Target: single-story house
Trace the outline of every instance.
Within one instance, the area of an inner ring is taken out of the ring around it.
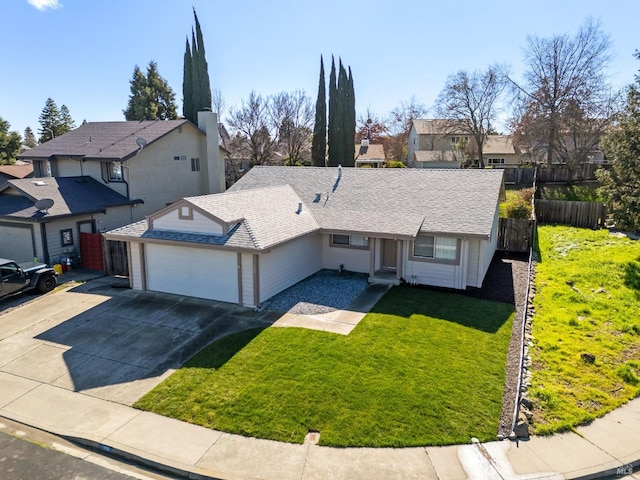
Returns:
[[[236,303],[247,306],[259,306],[276,294],[321,269],[340,269],[368,274],[370,281],[386,280],[398,285],[402,280],[412,283],[462,289],[481,286],[496,248],[498,232],[498,206],[503,193],[503,170],[372,169],[331,167],[278,167],[256,166],[225,193],[185,198],[154,213],[144,220],[105,233],[107,239],[128,242],[130,283],[133,289],[158,291]]]

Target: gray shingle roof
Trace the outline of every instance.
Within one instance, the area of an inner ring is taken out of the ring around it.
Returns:
[[[179,241],[257,250],[264,250],[290,240],[318,230],[319,226],[304,203],[299,211],[299,205],[302,201],[290,186],[283,185],[255,189],[192,197],[186,197],[183,201],[211,214],[228,224],[235,225],[226,235],[222,236],[162,230],[146,230],[147,222],[140,222],[107,232],[107,234],[127,237]]]
[[[420,231],[425,232],[485,236],[490,235],[504,173],[500,170],[382,169],[342,168],[342,175],[338,181],[338,168],[306,167],[257,167],[251,170],[229,189],[234,192],[276,185],[290,185],[314,216],[320,228],[330,231],[355,231],[371,234],[413,237]]]
[[[20,195],[0,194],[0,216],[41,221],[56,217],[101,212],[107,208],[136,203],[141,201],[132,201],[88,176],[82,177],[54,177],[21,179],[9,180],[2,189],[6,192],[10,189],[16,190]],[[45,215],[34,206],[35,202],[48,197],[55,202]]]
[[[69,156],[81,158],[88,160],[125,160],[135,154],[139,148],[136,142],[137,138],[142,138],[149,144],[157,140],[173,130],[185,125],[190,125],[195,128],[189,121],[184,120],[152,121],[91,122],[81,126],[65,134],[44,143],[18,156],[18,158],[33,159],[46,159],[57,156]]]

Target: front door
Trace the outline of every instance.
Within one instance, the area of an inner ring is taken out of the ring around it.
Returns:
[[[389,239],[382,239],[382,256],[381,267],[384,269],[397,269],[397,241]]]

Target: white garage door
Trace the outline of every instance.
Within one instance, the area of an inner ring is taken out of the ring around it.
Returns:
[[[0,257],[11,259],[20,262],[32,261],[35,255],[34,252],[31,228],[10,227],[5,225],[0,225]]]
[[[146,244],[146,256],[147,285],[149,290],[222,301],[234,303],[238,303],[237,254],[232,252],[214,251],[205,249]]]

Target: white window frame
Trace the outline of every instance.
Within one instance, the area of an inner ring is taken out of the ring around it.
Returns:
[[[336,234],[332,234],[330,240],[330,247],[360,249],[369,250],[369,238],[364,236],[356,235]],[[337,243],[336,240],[340,240]]]
[[[123,180],[122,163],[115,161],[108,163],[108,178],[110,182],[122,182]]]
[[[491,157],[487,159],[487,164],[490,165],[501,165],[506,163],[506,159],[505,158]]]
[[[414,241],[412,246],[411,259],[421,261],[437,261],[447,263],[459,263],[460,241],[458,238],[441,236],[427,235],[418,235]]]
[[[191,158],[191,171],[196,172],[200,172],[200,158],[198,157],[194,158]]]

